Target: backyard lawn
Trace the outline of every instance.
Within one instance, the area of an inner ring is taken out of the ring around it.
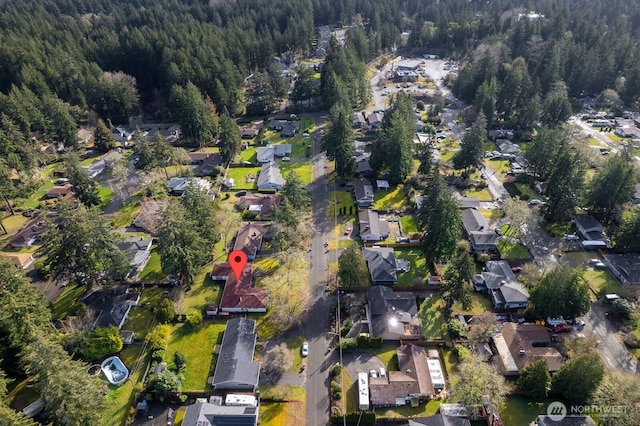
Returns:
[[[185,378],[182,387],[184,392],[194,392],[210,390],[212,385],[207,384],[208,377],[213,375],[214,369],[213,361],[214,357],[213,351],[216,344],[221,343],[223,334],[225,327],[225,323],[221,321],[213,321],[207,320],[195,328],[193,328],[186,324],[175,325],[172,329],[170,340],[164,358],[167,363],[172,364],[175,352],[179,351],[184,354],[187,360],[187,367],[184,374]]]
[[[86,289],[83,285],[79,285],[74,283],[70,283],[59,296],[52,305],[51,311],[52,311],[52,319],[63,319],[74,313],[75,304],[80,297],[85,293]]]
[[[281,402],[274,402],[266,401],[261,403],[259,408],[261,421],[260,425],[269,426],[284,426],[300,424],[304,423],[305,413],[305,405],[304,401]]]
[[[45,201],[43,199],[45,194],[48,190],[54,186],[54,183],[51,179],[38,188],[38,190],[27,199],[15,199],[15,207],[25,209],[35,209],[40,207],[40,203]]]
[[[442,330],[442,325],[445,324],[445,318],[443,317],[444,307],[442,299],[438,293],[431,293],[431,296],[422,303],[420,309],[419,316],[421,320],[422,330],[422,335],[425,340],[436,340],[443,339]],[[427,327],[424,326],[426,323]]]
[[[583,277],[593,292],[599,296],[616,293],[619,294],[623,292],[623,288],[619,281],[607,270],[586,270],[583,275]]]
[[[377,356],[383,363],[387,371],[398,371],[398,363],[396,353],[397,345],[384,345],[380,348],[373,348],[366,350],[369,352]]]
[[[229,167],[226,177],[228,179],[233,178],[235,183],[234,190],[252,190],[256,187],[257,178],[260,172],[261,167]]]
[[[258,146],[254,145],[249,145],[249,146],[246,150],[241,151],[239,160],[240,162],[249,161],[253,163],[257,163],[257,150]]]
[[[505,216],[505,212],[502,210],[497,209],[489,210],[485,209],[481,209],[479,210],[482,216],[487,219],[498,218],[502,218]]]
[[[443,400],[432,399],[425,404],[422,404],[414,408],[409,406],[386,408],[376,408],[375,411],[377,417],[388,418],[424,417],[433,415],[437,413],[438,409],[443,402]]]
[[[502,238],[498,243],[498,249],[500,253],[502,259],[517,260],[528,260],[532,258],[527,248],[522,245],[504,238]]]
[[[452,310],[453,315],[454,314],[479,315],[487,311],[491,311],[493,308],[491,303],[489,299],[481,294],[477,292],[473,291],[471,294],[472,302],[472,306],[470,310],[466,311],[462,309],[462,305],[458,302],[454,303]]]
[[[397,258],[408,260],[411,264],[411,269],[407,272],[398,273],[398,285],[404,286],[415,285],[422,285],[430,273],[427,267],[427,264],[425,256],[419,248],[412,248],[410,249],[395,249],[394,253]]]
[[[374,194],[375,203],[374,204],[374,209],[381,211],[394,211],[403,209],[408,206],[408,201],[403,191],[402,186],[398,185],[395,189],[387,191],[376,191]]]
[[[493,200],[493,198],[487,188],[481,188],[483,189],[475,188],[471,188],[469,189],[464,191],[464,195],[468,197],[473,197],[481,201],[489,202]]]
[[[140,379],[144,371],[140,368],[131,372],[129,379],[122,386],[118,387],[109,385],[105,401],[105,409],[103,413],[102,422],[103,426],[124,425],[128,417],[131,408],[133,404],[135,395],[134,390],[135,385]]]
[[[293,357],[293,362],[291,366],[288,370],[288,372],[299,372],[302,365],[304,361],[301,355],[301,349],[302,345],[305,340],[304,336],[295,336],[286,340],[285,342],[291,353]]]
[[[536,402],[522,396],[507,396],[505,403],[501,407],[502,418],[505,426],[519,426],[524,424],[528,424],[536,419],[538,414],[545,414],[548,405],[557,399],[548,399],[542,402]]]
[[[102,210],[104,210],[112,200],[114,197],[114,190],[109,187],[105,187],[103,186],[98,189],[99,196],[101,200],[101,202],[98,207]]]
[[[130,226],[140,211],[140,204],[138,200],[125,203],[118,211],[114,216],[112,222],[112,226],[115,228],[121,228]]]
[[[279,162],[279,164],[282,176],[286,179],[287,174],[292,170],[296,172],[300,180],[303,185],[308,185],[312,182],[313,176],[313,166],[311,162],[303,161],[305,162],[295,161],[289,162]]]
[[[194,310],[204,312],[207,305],[213,304],[217,304],[220,296],[220,286],[212,281],[209,274],[214,263],[209,263],[204,266],[199,274],[193,277],[194,281],[190,290],[184,293],[184,296],[176,307],[177,314],[187,314]]]
[[[166,279],[166,275],[162,271],[161,265],[160,258],[158,254],[155,245],[151,247],[151,252],[149,260],[140,274],[140,279],[144,281],[162,281]]]
[[[410,235],[410,234],[419,232],[418,224],[416,218],[413,216],[402,216],[400,219],[401,224],[405,235]]]

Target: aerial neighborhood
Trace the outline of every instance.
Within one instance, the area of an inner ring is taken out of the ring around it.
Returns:
[[[636,5],[631,2],[517,3],[282,0],[220,2],[6,1],[0,7],[0,356],[0,424],[75,426],[360,425],[525,426],[640,425],[640,67]]]

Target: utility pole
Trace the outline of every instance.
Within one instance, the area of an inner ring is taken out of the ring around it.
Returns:
[[[395,55],[396,55],[397,49],[397,47],[395,41],[394,44],[392,48],[392,65],[391,70],[393,73],[394,69]]]

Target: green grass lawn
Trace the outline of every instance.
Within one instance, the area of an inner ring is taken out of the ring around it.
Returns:
[[[245,161],[249,161],[254,163],[257,162],[257,150],[258,146],[252,145],[251,144],[248,148],[240,153],[240,157],[237,161],[243,162]]]
[[[547,231],[551,236],[560,237],[565,236],[563,235],[569,234],[572,227],[572,222],[553,222],[551,223],[547,223],[545,227]]]
[[[329,219],[333,220],[335,216],[335,209],[336,205],[332,201],[337,200],[338,212],[340,207],[346,207],[348,213],[349,209],[353,206],[353,212],[352,216],[355,217],[357,213],[357,206],[350,192],[348,191],[331,191],[330,196],[330,203],[328,203],[326,211]]]
[[[100,209],[104,210],[111,201],[113,200],[114,196],[114,191],[110,187],[106,187],[102,186],[98,190],[101,201],[99,205]]]
[[[518,426],[525,425],[536,419],[538,414],[546,414],[547,406],[557,399],[548,399],[542,402],[535,402],[525,397],[512,395],[507,397],[505,402],[501,407],[502,418],[505,426]]]
[[[143,270],[140,274],[140,279],[144,281],[162,281],[166,279],[166,275],[162,271],[161,265],[160,258],[156,250],[156,246],[154,245],[151,250],[151,254],[148,262]]]
[[[387,191],[376,191],[374,194],[375,203],[374,204],[374,209],[384,211],[394,211],[403,209],[408,206],[408,201],[402,189],[402,186],[398,185],[395,189]]]
[[[130,226],[140,211],[140,205],[139,200],[136,200],[125,203],[118,211],[114,216],[112,223],[113,228],[121,228]]]
[[[292,152],[290,157],[295,158],[307,158],[307,146],[313,147],[313,137],[305,137],[301,135],[304,131],[301,128],[300,134],[293,137],[282,137],[279,132],[267,130],[263,139],[267,141],[268,144],[292,144]]]
[[[259,410],[260,419],[260,424],[266,426],[285,426],[303,424],[305,420],[305,400],[299,401],[281,402],[269,401],[261,402]]]
[[[227,173],[227,179],[233,178],[235,182],[234,190],[253,190],[256,186],[257,179],[260,173],[261,167],[230,167]],[[253,176],[255,181],[247,182],[247,176]]]
[[[72,313],[72,308],[74,304],[84,294],[86,289],[83,285],[79,285],[71,282],[63,291],[51,306],[52,316],[53,319],[64,319]]]
[[[410,406],[383,408],[376,408],[375,411],[377,417],[386,418],[399,418],[431,416],[437,413],[440,406],[443,402],[443,400],[437,400],[433,399],[426,403],[414,408]]]
[[[492,305],[489,299],[477,292],[473,291],[471,294],[472,302],[472,306],[470,310],[465,311],[459,302],[454,303],[452,309],[452,313],[456,314],[477,315],[492,310]]]
[[[171,333],[170,340],[165,355],[165,360],[168,364],[172,364],[175,351],[181,351],[185,356],[187,360],[187,367],[184,374],[183,391],[203,391],[211,389],[211,385],[207,384],[208,377],[213,375],[214,367],[212,364],[214,356],[213,351],[216,344],[221,343],[223,334],[225,327],[225,323],[221,321],[213,321],[207,320],[194,329],[186,324],[174,326]]]
[[[401,225],[402,223],[402,228],[405,234],[406,235],[410,235],[410,234],[419,232],[418,224],[416,218],[413,216],[402,216],[400,219]]]
[[[311,162],[303,162],[294,161],[290,162],[279,162],[280,169],[282,175],[285,179],[290,170],[294,170],[300,178],[302,185],[307,185],[311,183],[313,179],[313,166]]]
[[[518,182],[506,182],[504,185],[505,189],[509,192],[511,196],[515,197],[519,197],[522,199],[531,199],[540,198],[540,194],[536,191],[526,184]]]
[[[479,200],[479,201],[483,201],[488,202],[493,200],[491,194],[487,188],[481,188],[483,189],[475,188],[472,188],[465,190],[463,194],[464,195],[468,197],[473,197]]]
[[[441,331],[442,325],[446,322],[443,315],[444,307],[443,301],[438,293],[432,293],[430,298],[426,299],[421,306],[425,306],[425,310],[421,310],[419,314],[421,319],[422,329],[422,334],[425,340],[436,340],[444,338]],[[422,321],[423,317],[426,321]],[[427,326],[423,327],[425,323]]]
[[[384,345],[380,348],[372,348],[367,351],[377,356],[383,363],[387,371],[398,371],[398,363],[396,353],[397,345]]]
[[[48,181],[41,185],[38,190],[29,197],[25,199],[15,199],[15,207],[23,209],[35,209],[40,207],[40,204],[43,200],[45,194],[48,190],[54,186],[54,181]]]
[[[314,131],[315,131],[315,120],[311,118],[301,118],[300,121],[300,133],[310,133]]]
[[[204,266],[199,274],[194,277],[194,282],[191,288],[184,296],[177,307],[176,312],[182,314],[187,314],[192,311],[196,310],[204,313],[206,306],[212,304],[217,304],[220,296],[220,286],[212,281],[209,274],[214,263],[209,263]]]
[[[123,328],[125,330],[131,330],[135,332],[136,339],[140,340],[144,340],[147,334],[155,323],[155,315],[152,310],[156,307],[163,298],[163,290],[159,288],[145,288],[142,292],[140,303],[136,306],[132,307]]]
[[[293,357],[293,362],[291,366],[287,371],[290,372],[296,372],[300,371],[301,366],[305,363],[305,359],[301,357],[301,351],[302,345],[305,340],[304,336],[293,336],[295,337],[288,338],[285,342],[290,351]]]
[[[498,248],[501,255],[502,259],[517,260],[528,260],[532,258],[527,248],[520,244],[507,240],[503,238],[498,243]]]
[[[429,276],[430,272],[428,269],[426,259],[422,251],[418,248],[413,248],[409,249],[395,249],[394,253],[397,258],[408,260],[411,264],[411,269],[407,272],[398,273],[398,285],[406,286],[419,284],[420,285],[424,284],[425,279]]]
[[[2,218],[2,222],[7,231],[7,234],[0,235],[0,248],[10,241],[9,240],[15,236],[24,225],[28,222],[29,218],[25,217],[20,214],[15,215]],[[11,248],[7,246],[4,250],[8,250]],[[0,214],[4,214],[1,211]]]
[[[496,210],[498,209],[491,210],[481,209],[479,210],[482,216],[487,219],[496,218],[501,218],[505,217],[505,212],[502,210]]]
[[[134,388],[136,383],[140,381],[144,372],[144,363],[140,368],[130,372],[130,377],[124,384],[119,387],[109,385],[107,394],[105,397],[105,408],[102,419],[102,425],[106,426],[119,425],[124,425],[129,415],[130,409],[133,404],[135,396]],[[140,353],[141,345],[133,345],[122,350],[121,356],[129,368],[133,368]]]
[[[619,294],[623,292],[623,288],[619,281],[607,270],[585,270],[583,276],[583,277],[588,284],[591,290],[599,296],[615,293]]]
[[[355,379],[353,379],[344,367],[341,374],[342,382],[342,394],[343,414],[350,413],[356,411],[357,403],[357,384]]]

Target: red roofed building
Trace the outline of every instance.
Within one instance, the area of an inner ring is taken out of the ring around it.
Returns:
[[[249,261],[240,275],[240,280],[237,280],[228,263],[214,265],[211,274],[211,278],[215,280],[226,280],[224,287],[219,307],[219,312],[238,313],[252,312],[261,313],[266,312],[266,305],[268,293],[266,289],[252,287],[252,269],[253,265]]]

